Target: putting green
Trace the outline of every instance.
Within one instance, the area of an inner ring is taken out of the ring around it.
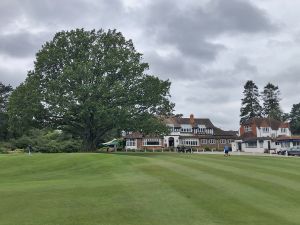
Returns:
[[[295,225],[300,224],[300,158],[237,156],[226,157],[215,155],[151,153],[127,154],[81,154],[35,154],[31,156],[25,155],[0,155],[0,225],[121,225],[126,224],[135,225],[186,225],[251,225]]]

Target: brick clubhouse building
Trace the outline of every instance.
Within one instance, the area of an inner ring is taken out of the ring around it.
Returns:
[[[144,135],[138,132],[130,132],[124,136],[126,143],[126,149],[145,149],[156,150],[164,148],[176,148],[179,146],[186,146],[201,150],[206,148],[215,149],[222,149],[226,145],[230,146],[233,141],[237,139],[238,132],[232,131],[225,131],[213,125],[210,119],[204,118],[195,118],[192,113],[189,118],[172,117],[165,119],[166,126],[168,126],[170,130],[170,134],[163,136],[158,136],[156,137],[152,136]]]

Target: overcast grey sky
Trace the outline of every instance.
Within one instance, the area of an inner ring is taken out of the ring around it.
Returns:
[[[300,0],[188,0],[184,1],[174,0],[0,0],[0,81],[16,86],[24,80],[28,70],[32,70],[35,54],[47,40],[51,40],[56,32],[75,28],[96,29],[111,29],[115,28],[123,33],[127,39],[132,39],[139,52],[143,53],[145,61],[150,64],[150,73],[172,81],[171,93],[172,101],[176,103],[176,113],[182,113],[187,117],[191,112],[197,117],[209,117],[215,125],[225,129],[238,129],[239,115],[243,86],[247,80],[252,79],[262,90],[267,81],[279,85],[282,95],[282,107],[285,112],[289,112],[293,103],[300,103],[300,13]]]

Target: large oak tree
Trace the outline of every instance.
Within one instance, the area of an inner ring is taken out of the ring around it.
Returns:
[[[170,82],[162,80],[155,76],[147,75],[148,64],[143,61],[142,56],[135,48],[131,40],[126,40],[121,33],[113,30],[86,31],[82,29],[58,32],[51,41],[47,42],[37,54],[34,68],[26,82],[39,82],[36,88],[40,93],[40,102],[43,107],[45,118],[44,123],[82,137],[85,150],[94,150],[105,135],[113,130],[138,130],[148,133],[158,133],[166,129],[160,119],[172,112],[174,105],[170,102],[169,95]]]

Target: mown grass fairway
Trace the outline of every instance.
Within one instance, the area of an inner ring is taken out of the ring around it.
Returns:
[[[124,224],[137,225],[151,224],[156,225],[203,225],[219,224],[226,225],[269,225],[292,225],[300,224],[300,158],[292,158],[233,156],[225,158],[221,155],[155,154],[36,154],[31,156],[25,155],[0,155],[0,225],[120,225]]]

